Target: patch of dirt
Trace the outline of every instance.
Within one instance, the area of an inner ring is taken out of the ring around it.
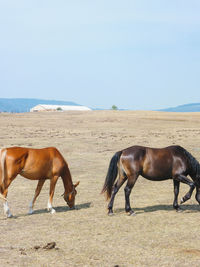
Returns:
[[[200,247],[199,230],[199,206],[195,199],[195,191],[188,203],[182,205],[183,213],[178,213],[173,210],[173,184],[171,180],[159,182],[153,182],[139,177],[131,193],[130,200],[136,216],[127,216],[124,210],[125,201],[124,192],[124,184],[117,194],[114,203],[114,216],[107,216],[107,203],[104,196],[100,194],[107,173],[109,162],[115,152],[133,145],[144,145],[152,147],[163,147],[174,144],[180,145],[187,149],[196,159],[200,161],[200,113],[174,113],[139,111],[94,111],[90,112],[61,112],[12,114],[0,113],[0,147],[19,146],[40,148],[50,146],[56,146],[68,162],[74,184],[79,180],[81,184],[77,187],[76,204],[76,210],[70,210],[61,196],[63,192],[63,184],[61,178],[57,181],[53,204],[56,214],[51,214],[46,210],[49,193],[49,181],[46,181],[35,204],[35,212],[28,216],[29,204],[33,197],[37,182],[29,180],[19,176],[13,181],[8,190],[8,203],[14,217],[6,220],[2,210],[0,214],[0,248],[1,266],[35,266],[66,266],[70,267],[91,266],[118,266],[122,267],[137,266],[191,266],[198,267],[200,253],[198,249],[185,249],[180,251],[180,243],[182,248]],[[179,196],[179,200],[189,189],[187,185],[181,184]]]
[[[183,253],[190,254],[198,256],[200,256],[200,249],[184,249],[180,251]]]

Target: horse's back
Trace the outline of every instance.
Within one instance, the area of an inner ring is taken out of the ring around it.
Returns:
[[[17,147],[9,147],[4,149],[7,151],[7,155],[14,158],[20,157],[24,154],[31,155],[37,157],[41,157],[58,156],[62,156],[56,147],[51,147],[39,148],[35,148],[19,147],[15,146]]]
[[[133,158],[141,157],[145,157],[143,156],[147,153],[146,152],[147,147],[141,146],[134,145],[136,146],[132,146],[127,148],[122,151],[122,156],[126,157],[131,155],[135,157]]]
[[[56,173],[60,174],[60,170],[62,169],[65,164],[65,160],[59,151],[55,147],[37,148],[15,147],[6,148],[7,155],[6,160],[9,167],[10,172],[17,172],[23,176],[30,179],[34,179],[49,178]]]
[[[150,147],[140,146],[134,145],[136,146],[127,147],[129,148],[124,149],[122,154],[125,156],[127,156],[131,155],[135,158],[142,158],[146,156],[147,154],[150,155],[154,156],[156,158],[164,157],[172,155],[182,155],[184,154],[186,150],[182,147],[178,145],[174,145],[162,148],[154,148]]]
[[[152,180],[163,180],[171,178],[174,174],[178,168],[178,165],[181,165],[186,168],[185,151],[185,149],[179,146],[173,145],[175,146],[170,146],[162,148],[155,148],[140,146],[134,146],[124,149],[122,155],[122,163],[129,172],[136,172],[146,178]]]
[[[120,160],[123,166],[123,168],[127,174],[130,173],[135,172],[140,173],[143,164],[144,158],[146,154],[146,148],[142,146],[131,146],[133,147],[129,147],[123,150],[121,155]]]

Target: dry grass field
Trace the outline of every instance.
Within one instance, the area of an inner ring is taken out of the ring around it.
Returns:
[[[104,196],[100,194],[105,178],[110,160],[115,152],[132,145],[141,145],[155,147],[162,147],[174,144],[178,144],[184,147],[200,161],[200,113],[172,113],[141,111],[94,111],[90,112],[25,113],[21,114],[0,114],[0,147],[15,146],[21,146],[41,148],[48,146],[54,146],[58,148],[68,162],[74,183],[79,180],[81,184],[77,187],[76,210],[69,210],[61,196],[64,191],[61,178],[58,181],[54,197],[53,205],[56,210],[56,214],[49,214],[46,209],[49,189],[49,181],[46,182],[41,193],[36,202],[35,213],[31,215],[27,215],[29,203],[33,196],[37,182],[28,180],[18,175],[9,188],[8,198],[10,207],[14,217],[6,220],[2,209],[0,213],[0,266],[104,266],[108,267],[121,266],[200,266],[200,208],[195,199],[195,193],[190,200],[182,205],[183,213],[177,213],[172,209],[173,195],[173,184],[171,180],[159,182],[153,182],[140,177],[132,191],[130,199],[137,216],[127,216],[124,210],[124,186],[117,194],[114,205],[114,216],[107,216],[107,204]],[[181,184],[179,199],[188,191],[188,186]],[[43,247],[50,242],[56,242],[56,246],[50,250]]]

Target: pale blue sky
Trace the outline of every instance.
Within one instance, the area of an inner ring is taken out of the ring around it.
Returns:
[[[39,98],[71,101],[94,108],[109,108],[114,104],[120,108],[129,109],[159,109],[189,103],[200,102],[200,0],[120,0],[90,0],[56,0],[0,0],[0,98]]]

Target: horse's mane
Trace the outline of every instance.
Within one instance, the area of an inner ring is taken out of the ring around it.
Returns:
[[[183,148],[183,151],[187,158],[191,166],[192,171],[195,172],[196,175],[200,176],[200,165],[199,163],[194,156],[191,155],[187,150]]]

